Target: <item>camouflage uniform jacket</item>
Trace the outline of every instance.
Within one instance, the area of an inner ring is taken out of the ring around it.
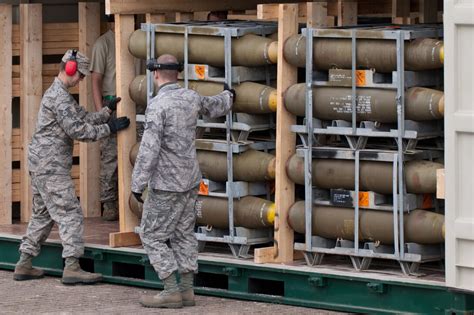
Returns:
[[[74,140],[85,141],[95,141],[110,134],[110,129],[106,123],[110,116],[106,108],[99,112],[89,113],[75,101],[73,97],[68,91],[66,86],[56,77],[53,83],[46,91],[42,99],[38,115],[36,129],[29,146],[28,163],[29,161],[29,171],[38,174],[65,174],[69,175],[71,170]]]
[[[225,115],[232,107],[232,94],[228,91],[224,91],[217,95],[208,97],[200,95],[193,90],[181,88],[177,83],[169,83],[160,87],[157,95],[147,107],[145,129],[132,175],[132,192],[142,192],[147,185],[152,189],[177,192],[185,192],[195,187],[199,184],[201,177],[199,166],[196,156],[195,140],[197,119],[200,114],[213,118]]]

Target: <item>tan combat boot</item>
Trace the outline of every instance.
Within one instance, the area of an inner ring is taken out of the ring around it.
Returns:
[[[104,208],[102,218],[105,221],[114,221],[118,220],[119,216],[118,208],[117,205],[117,201],[110,201],[104,203]]]
[[[180,276],[180,282],[179,286],[182,298],[183,304],[183,306],[195,306],[195,299],[193,286],[194,278],[194,273],[192,272],[189,272],[185,273],[181,273]]]
[[[182,298],[178,286],[175,273],[172,273],[169,277],[163,280],[164,284],[164,290],[158,294],[154,296],[141,296],[140,301],[141,305],[145,307],[158,308],[183,308],[183,303]]]
[[[32,265],[32,260],[33,256],[25,253],[21,253],[20,258],[18,262],[15,267],[14,276],[13,275],[14,280],[19,281],[38,279],[44,277],[44,271],[40,269],[34,268]]]
[[[94,284],[98,282],[102,281],[102,275],[97,273],[92,273],[82,270],[79,264],[79,260],[74,257],[67,257],[66,260],[66,265],[63,272],[62,283],[66,285],[85,284]]]

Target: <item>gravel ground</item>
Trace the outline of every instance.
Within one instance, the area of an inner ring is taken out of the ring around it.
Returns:
[[[148,309],[140,306],[138,300],[141,294],[154,294],[158,291],[134,287],[108,284],[102,284],[91,286],[65,286],[61,284],[60,278],[48,277],[38,280],[18,282],[12,280],[13,272],[0,270],[0,314],[149,314],[153,313],[170,314],[218,314],[222,315],[233,314],[265,314],[272,315],[276,313],[285,314],[346,314],[340,313],[292,306],[254,302],[203,296],[197,296],[197,306],[175,310]]]

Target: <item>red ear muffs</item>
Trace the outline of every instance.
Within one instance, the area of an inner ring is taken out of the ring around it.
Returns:
[[[65,73],[69,76],[74,76],[77,71],[77,62],[76,58],[77,52],[76,50],[73,50],[71,57],[66,61],[65,68]]]

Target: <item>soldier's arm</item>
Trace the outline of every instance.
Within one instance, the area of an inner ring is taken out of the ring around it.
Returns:
[[[103,107],[102,98],[102,90],[103,78],[103,74],[98,72],[93,71],[91,75],[92,88],[94,103],[96,111],[100,111]]]
[[[131,189],[132,191],[141,193],[146,187],[152,173],[158,162],[158,158],[161,146],[161,141],[163,134],[163,130],[165,113],[155,110],[150,110],[146,116],[145,130],[142,139],[139,150],[134,167],[132,177],[132,184]]]
[[[228,91],[224,91],[214,96],[201,96],[201,109],[200,114],[204,115],[208,117],[213,118],[223,116],[229,112],[232,106],[232,93]]]
[[[104,42],[99,41],[94,44],[91,59],[90,71],[92,72],[91,78],[92,88],[94,103],[96,111],[100,111],[103,107],[102,98],[103,86],[102,88],[103,80],[103,76],[106,70],[106,64],[107,48]]]
[[[63,102],[59,102],[58,101],[59,105],[56,110],[56,118],[59,124],[64,131],[73,139],[81,141],[95,141],[107,136],[110,135],[110,130],[107,124],[95,125],[89,123],[83,119],[78,113],[74,104],[65,100]]]
[[[78,116],[79,117],[87,122],[91,124],[97,125],[106,123],[109,120],[111,111],[107,108],[103,108],[99,111],[95,112],[87,112],[82,106],[76,105],[76,109]]]

